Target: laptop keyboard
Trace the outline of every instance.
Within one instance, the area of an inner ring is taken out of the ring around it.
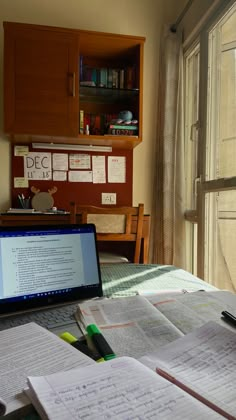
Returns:
[[[0,318],[0,330],[5,330],[5,329],[25,324],[25,323],[34,322],[40,325],[45,328],[50,329],[60,327],[69,324],[75,324],[74,314],[76,311],[78,304],[71,304],[67,305],[50,309],[42,309],[42,311],[37,311],[18,315],[14,315],[6,317]]]

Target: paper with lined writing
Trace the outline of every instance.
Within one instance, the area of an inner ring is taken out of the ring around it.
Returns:
[[[195,330],[191,333],[175,341],[174,345],[166,345],[156,352],[143,357],[139,360],[154,370],[158,368],[165,372],[177,382],[187,387],[191,391],[197,393],[204,398],[231,415],[226,418],[236,418],[236,333],[212,321],[210,321],[203,326]]]
[[[137,361],[131,358],[123,357],[93,366],[42,377],[29,377],[30,395],[34,389],[32,400],[34,404],[36,394],[46,414],[45,418],[52,420],[83,419],[88,418],[89,420],[108,419],[117,420],[140,419],[144,420],[149,419],[197,419],[201,418],[220,419],[219,415],[174,385],[165,380]]]
[[[73,367],[84,366],[91,364],[96,364],[94,361],[71,346],[52,333],[40,326],[34,323],[29,323],[24,325],[1,331],[0,336],[0,397],[6,402],[7,408],[7,414],[12,411],[20,409],[23,406],[29,404],[29,401],[22,392],[26,384],[27,375],[40,375],[49,374],[63,370],[73,369]]]

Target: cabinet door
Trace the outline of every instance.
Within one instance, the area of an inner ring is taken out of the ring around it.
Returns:
[[[4,126],[5,132],[10,133],[67,136],[78,136],[78,47],[77,34],[57,30],[56,28],[49,29],[31,25],[4,23],[4,96]]]

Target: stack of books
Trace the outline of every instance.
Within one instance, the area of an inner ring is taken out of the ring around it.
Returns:
[[[133,136],[137,136],[138,134],[138,125],[130,124],[123,124],[125,123],[119,124],[114,124],[112,123],[108,125],[108,129],[107,132],[108,134],[117,135]]]

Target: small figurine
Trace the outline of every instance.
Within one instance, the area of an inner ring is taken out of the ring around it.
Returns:
[[[32,185],[31,190],[34,194],[35,194],[31,202],[32,208],[38,211],[46,211],[52,209],[54,202],[52,195],[57,192],[57,187],[55,186],[52,188],[47,191],[49,192],[40,192],[40,190],[33,186]]]
[[[118,115],[118,119],[124,120],[122,121],[124,122],[131,121],[133,117],[133,116],[132,112],[128,110],[123,110],[125,111],[120,111]]]

